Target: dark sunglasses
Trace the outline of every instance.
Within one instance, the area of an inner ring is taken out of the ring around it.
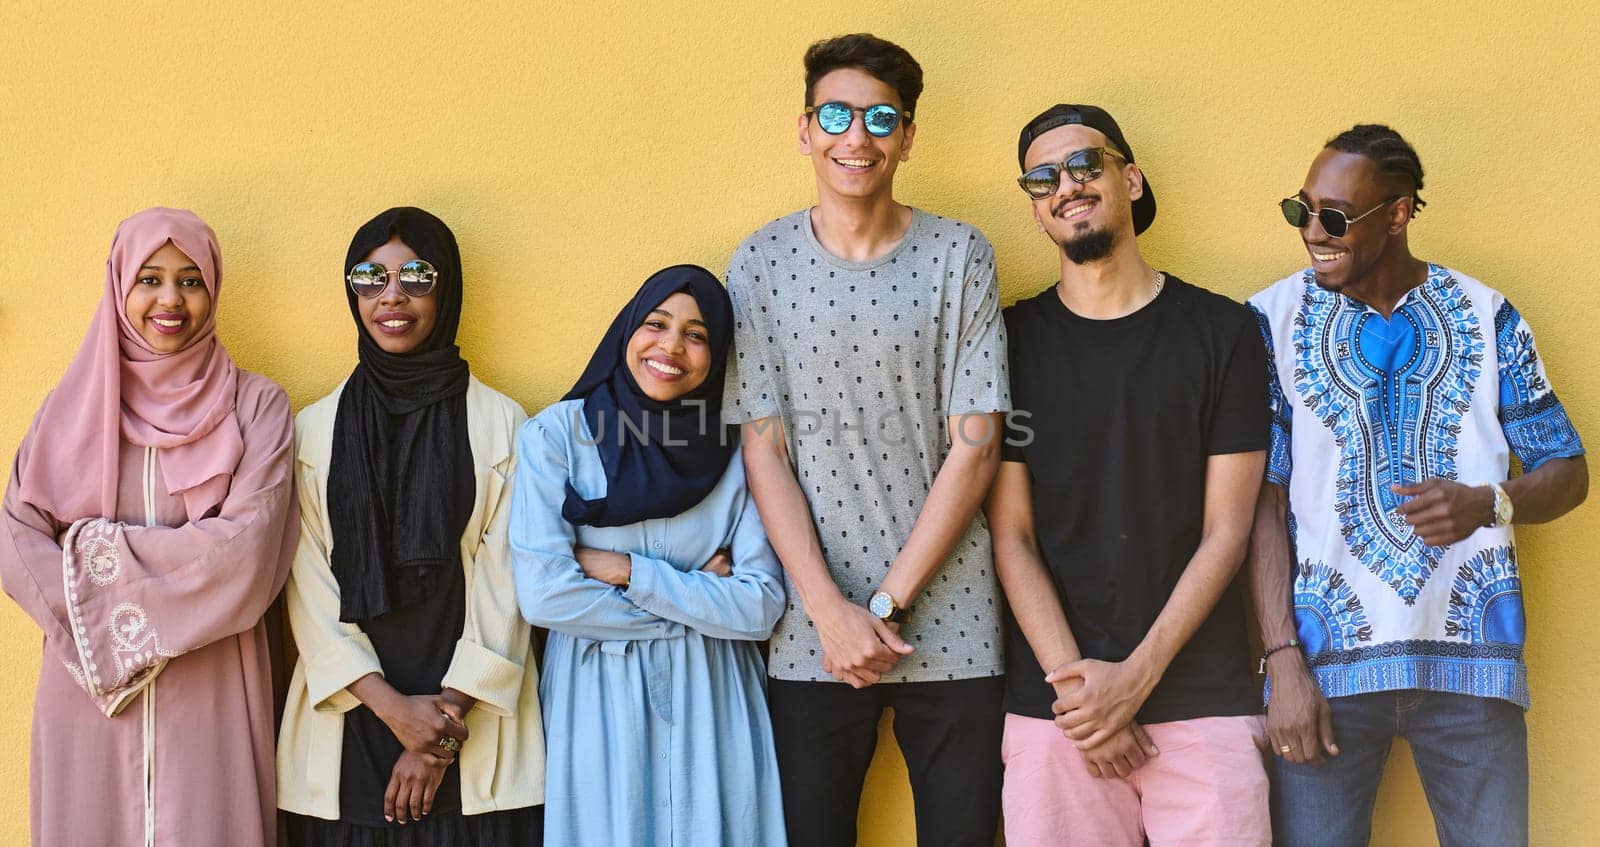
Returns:
[[[1086,184],[1102,176],[1104,169],[1104,156],[1109,155],[1126,162],[1127,158],[1117,151],[1102,146],[1075,151],[1059,164],[1042,164],[1026,171],[1018,179],[1019,186],[1032,198],[1041,199],[1051,196],[1059,190],[1061,176],[1064,172],[1073,182]]]
[[[1394,197],[1367,211],[1352,218],[1341,210],[1325,207],[1314,212],[1305,202],[1298,198],[1284,198],[1279,205],[1285,220],[1292,226],[1298,229],[1303,229],[1308,226],[1313,216],[1318,219],[1324,232],[1330,237],[1339,238],[1346,235],[1349,226],[1388,206],[1402,198]]]
[[[862,108],[836,101],[830,101],[804,110],[808,116],[815,116],[817,124],[829,135],[839,135],[847,132],[853,122],[855,113],[861,113],[864,127],[868,134],[880,138],[890,136],[898,126],[902,115],[908,123],[912,118],[911,113],[898,110],[893,105],[885,103]]]
[[[373,262],[361,262],[352,267],[347,275],[348,284],[357,295],[366,299],[377,298],[387,288],[390,274],[397,275],[400,288],[409,297],[423,297],[432,291],[437,279],[437,272],[429,262],[419,259],[404,262],[397,270],[389,270],[384,265]]]

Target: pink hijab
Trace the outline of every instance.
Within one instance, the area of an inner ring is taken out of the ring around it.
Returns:
[[[196,520],[222,501],[244,449],[240,427],[234,412],[238,369],[214,333],[222,264],[216,234],[198,216],[186,210],[152,207],[120,223],[113,240],[102,298],[85,340],[56,388],[39,412],[31,454],[19,481],[21,498],[45,510],[63,525],[85,517],[116,518],[120,441],[156,449],[168,493],[183,498],[188,519]],[[145,261],[170,240],[200,269],[213,306],[199,333],[183,350],[164,355],[152,349],[128,320],[124,304]]]

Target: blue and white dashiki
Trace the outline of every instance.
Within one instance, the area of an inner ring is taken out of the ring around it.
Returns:
[[[1271,353],[1273,422],[1267,476],[1289,490],[1289,529],[1296,561],[1293,614],[1313,674],[1329,698],[1406,688],[1505,699],[1527,708],[1529,696],[1523,651],[1526,624],[1512,528],[1482,528],[1449,548],[1427,547],[1394,510],[1405,500],[1389,488],[1439,477],[1475,486],[1507,479],[1511,454],[1530,472],[1551,458],[1578,456],[1585,448],[1548,381],[1527,323],[1503,295],[1469,276],[1431,264],[1425,282],[1402,297],[1389,319],[1358,301],[1318,286],[1310,269],[1283,279],[1252,298]]]

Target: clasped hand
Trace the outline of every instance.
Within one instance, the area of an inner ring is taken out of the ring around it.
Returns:
[[[1058,697],[1052,707],[1055,723],[1080,751],[1094,748],[1133,722],[1134,716],[1154,688],[1155,680],[1135,659],[1117,662],[1083,659],[1062,665],[1049,673],[1045,680],[1053,685],[1078,681],[1076,688],[1058,688]]]
[[[891,671],[900,658],[916,649],[899,637],[899,625],[882,621],[865,608],[840,598],[838,602],[814,619],[823,649],[822,668],[836,679],[859,689],[877,683],[885,673]]]
[[[451,738],[463,745],[469,736],[460,706],[442,694],[434,695],[413,695],[400,697],[379,716],[405,748],[394,767],[384,795],[384,813],[386,820],[401,822],[418,821],[431,811],[437,790],[446,770],[456,757],[456,752],[439,745],[440,739]]]

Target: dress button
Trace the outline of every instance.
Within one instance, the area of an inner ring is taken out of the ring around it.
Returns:
[[[653,549],[660,550],[662,547],[662,542],[657,541],[653,543]]]

